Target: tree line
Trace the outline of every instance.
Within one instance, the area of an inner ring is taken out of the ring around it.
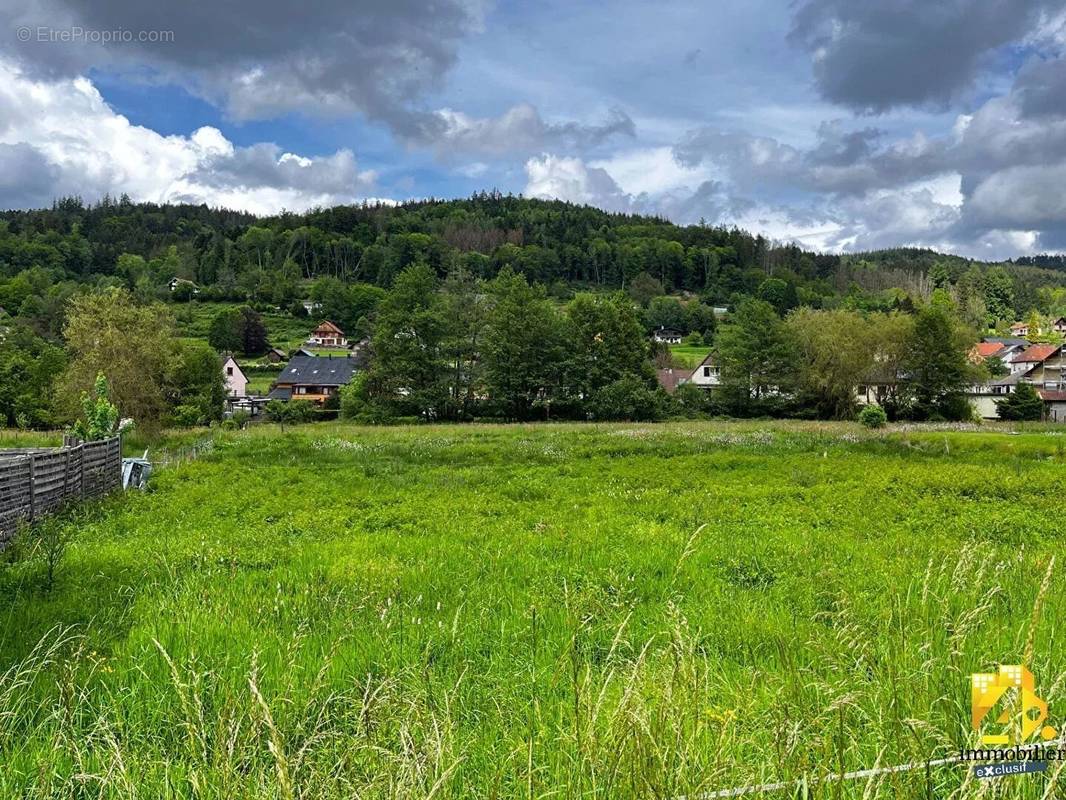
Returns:
[[[781,310],[760,296],[743,299],[723,325],[710,324],[704,334],[721,372],[721,388],[708,391],[691,384],[681,386],[672,398],[657,386],[653,368],[671,364],[670,351],[648,340],[648,312],[655,312],[655,296],[643,308],[629,294],[579,294],[565,304],[551,300],[545,288],[508,269],[488,282],[459,270],[441,281],[427,265],[404,269],[378,307],[371,343],[371,367],[341,393],[340,408],[345,417],[366,421],[406,418],[455,420],[490,417],[509,419],[655,419],[673,415],[777,416],[848,419],[858,411],[857,387],[867,385],[890,419],[970,419],[973,413],[965,395],[967,387],[988,377],[985,366],[967,358],[977,334],[960,319],[958,305],[947,291],[940,290],[912,313],[814,309],[804,306]],[[700,303],[676,301],[682,314]]]

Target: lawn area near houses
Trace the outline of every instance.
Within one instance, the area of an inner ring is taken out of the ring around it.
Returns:
[[[896,427],[872,433],[850,423],[749,422],[634,425],[489,425],[368,428],[337,424],[222,432],[200,459],[155,473],[150,489],[71,512],[54,523],[72,538],[49,590],[40,565],[16,545],[0,565],[0,797],[397,798],[679,797],[764,781],[814,779],[827,773],[944,757],[971,745],[969,675],[1001,664],[1028,663],[1059,730],[1066,726],[1065,582],[1062,562],[1065,437],[1053,428]],[[815,797],[965,797],[976,791],[964,768],[945,766],[809,791]],[[1049,772],[998,786],[995,797],[1059,796],[1057,764]]]
[[[680,344],[682,345],[671,345],[669,348],[674,361],[679,367],[693,369],[710,353],[712,348],[707,346],[703,346]]]

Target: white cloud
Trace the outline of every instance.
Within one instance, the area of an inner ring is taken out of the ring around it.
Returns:
[[[545,199],[557,199],[580,204],[587,204],[614,211],[629,211],[633,200],[623,192],[611,176],[603,169],[586,165],[580,158],[546,154],[539,157],[529,159],[526,163],[527,183],[524,194],[530,197]]]
[[[628,150],[614,154],[608,158],[591,161],[591,165],[606,170],[624,191],[633,195],[654,194],[681,189],[693,190],[705,181],[716,177],[715,170],[701,164],[694,168],[684,167],[675,159],[671,147],[660,147]]]
[[[330,156],[310,158],[286,152],[269,143],[237,148],[215,127],[201,127],[188,136],[164,136],[114,113],[88,79],[31,80],[11,65],[0,63],[0,147],[22,148],[24,173],[32,167],[36,172],[17,181],[0,182],[0,206],[17,207],[46,204],[57,195],[77,194],[90,201],[108,193],[115,195],[126,193],[137,201],[206,203],[266,214],[288,209],[301,210],[314,206],[353,202],[373,190],[374,172],[359,170],[353,153],[343,149]]]

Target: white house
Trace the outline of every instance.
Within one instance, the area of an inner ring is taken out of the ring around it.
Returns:
[[[322,303],[311,300],[304,300],[302,303],[303,307],[308,315],[314,314],[322,308]]]
[[[233,357],[230,355],[224,357],[222,366],[224,382],[226,387],[227,396],[233,398],[247,396],[247,388],[248,380],[239,365]]]
[[[681,344],[683,337],[681,333],[677,331],[660,327],[653,334],[653,339],[657,342],[672,344]]]
[[[342,330],[336,325],[329,321],[324,321],[318,326],[314,330],[308,340],[309,344],[325,347],[347,347],[348,342]]]
[[[686,382],[704,389],[713,389],[721,386],[721,373],[720,364],[715,353],[711,351],[693,371]]]

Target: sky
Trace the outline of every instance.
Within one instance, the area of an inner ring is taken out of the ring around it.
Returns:
[[[1066,0],[659,0],[653,2],[418,0],[220,0],[149,5],[139,0],[0,0],[0,208],[48,207],[56,196],[78,195],[87,201],[125,193],[137,201],[204,203],[265,214],[371,200],[462,197],[488,189],[663,216],[677,222],[735,226],[811,249],[840,252],[899,246],[928,246],[986,260],[1066,250]]]

